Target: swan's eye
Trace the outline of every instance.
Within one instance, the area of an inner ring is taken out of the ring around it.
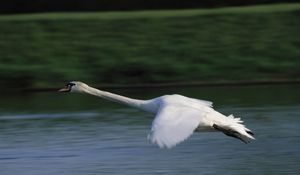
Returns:
[[[70,92],[72,88],[72,87],[76,85],[75,83],[70,83],[66,84],[64,88],[60,89],[59,92]]]
[[[70,92],[72,88],[72,87],[76,85],[75,83],[69,83],[64,86],[67,88]]]
[[[77,85],[74,83],[69,83],[65,86],[72,88],[70,87]]]

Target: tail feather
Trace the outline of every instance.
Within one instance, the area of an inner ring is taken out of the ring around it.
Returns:
[[[233,130],[226,128],[220,127],[219,125],[213,124],[213,127],[217,130],[223,132],[225,135],[239,139],[245,143],[248,143],[248,140],[244,139],[243,138],[239,133]]]
[[[240,119],[242,118],[234,118],[234,116],[232,114],[227,117],[231,119],[232,119],[236,122],[238,123],[242,123],[244,122]]]
[[[213,128],[224,133],[225,135],[236,138],[244,142],[245,143],[249,143],[251,139],[252,140],[255,140],[254,135],[254,134],[251,130],[247,128],[242,124],[240,124],[244,122],[239,118],[234,118],[234,116],[232,115],[227,116],[229,117],[225,117],[230,120],[225,121],[227,122],[217,123],[213,124]]]

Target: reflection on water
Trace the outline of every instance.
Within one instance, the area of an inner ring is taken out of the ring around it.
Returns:
[[[153,119],[152,115],[93,97],[84,95],[48,93],[26,94],[8,94],[0,99],[0,166],[1,174],[20,174],[24,175],[45,174],[127,174],[251,174],[300,174],[300,152],[300,129],[299,125],[300,119],[300,86],[269,86],[194,88],[152,89],[114,90],[114,92],[137,98],[145,99],[155,97],[163,94],[178,93],[185,95],[214,101],[216,108],[225,114],[234,114],[243,118],[249,128],[255,132],[257,141],[246,145],[235,139],[227,137],[220,133],[195,133],[190,139],[171,150],[161,149],[149,143],[146,137]]]

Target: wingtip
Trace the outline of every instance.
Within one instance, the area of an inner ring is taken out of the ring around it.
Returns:
[[[156,145],[161,149],[170,149],[176,146],[176,144],[174,145],[169,145],[165,143],[162,142],[162,141],[155,139],[151,133],[149,133],[147,137],[147,138],[151,143]]]

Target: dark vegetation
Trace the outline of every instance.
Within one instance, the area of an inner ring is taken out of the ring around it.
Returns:
[[[57,87],[69,80],[79,80],[94,84],[115,84],[132,85],[144,83],[181,83],[202,82],[206,83],[219,82],[261,81],[286,80],[300,80],[300,40],[299,36],[300,26],[299,18],[300,10],[300,4],[275,5],[209,10],[160,11],[146,12],[84,13],[74,13],[66,14],[62,13],[50,14],[0,16],[0,79],[2,88],[34,88]]]

